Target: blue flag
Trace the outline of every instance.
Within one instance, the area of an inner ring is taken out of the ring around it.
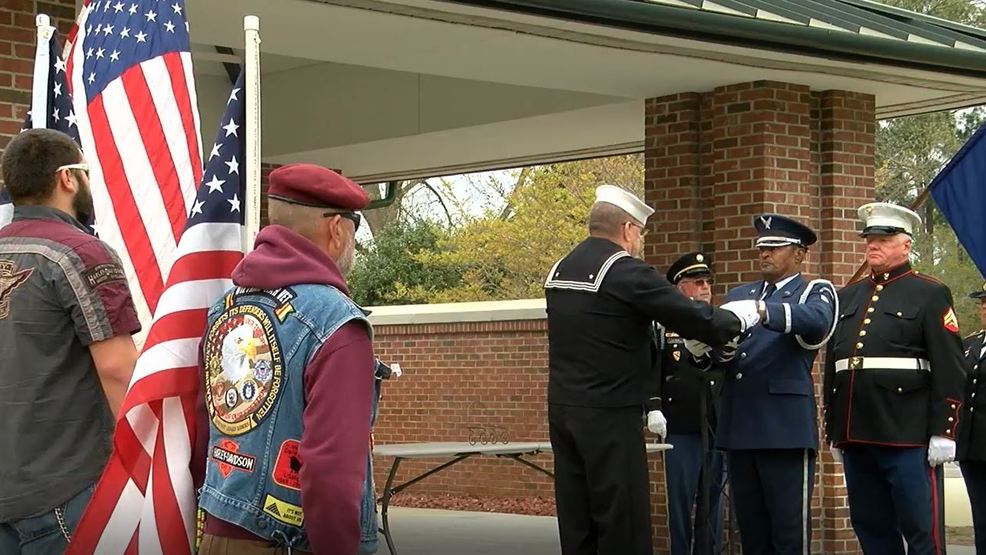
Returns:
[[[933,180],[929,186],[930,193],[942,213],[954,231],[959,241],[968,253],[982,274],[986,276],[986,193],[986,126],[983,126],[974,134]]]

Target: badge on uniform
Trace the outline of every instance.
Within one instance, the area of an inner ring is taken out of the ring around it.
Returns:
[[[676,350],[672,352],[672,356],[676,362],[680,361],[681,357],[681,352]]]
[[[35,269],[31,268],[18,271],[15,265],[11,261],[0,261],[0,319],[6,318],[9,314],[10,298],[15,289],[27,281]]]
[[[953,309],[950,306],[943,316],[943,327],[949,331],[956,333],[959,331],[959,325],[955,314]]]

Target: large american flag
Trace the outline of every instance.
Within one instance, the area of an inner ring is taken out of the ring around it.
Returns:
[[[196,189],[202,175],[198,119],[187,25],[184,15],[184,0],[86,0],[70,37],[66,64],[83,150],[90,165],[98,234],[118,250],[128,279],[141,322],[149,322],[159,302]]]
[[[47,44],[48,54],[48,63],[37,66],[33,78],[36,83],[44,82],[48,93],[44,117],[39,119],[40,127],[59,130],[68,134],[78,143],[80,143],[77,122],[66,80],[65,66],[56,32],[52,34]],[[4,188],[0,185],[0,228],[9,223],[12,215],[12,206],[9,196]],[[26,130],[34,127],[34,117],[30,110],[22,128]]]
[[[168,554],[191,554],[196,511],[196,498],[189,466],[195,438],[195,421],[199,387],[198,352],[209,306],[231,286],[230,273],[242,257],[244,175],[240,165],[243,159],[244,118],[243,79],[242,73],[228,100],[226,110],[177,249],[177,256],[139,359],[114,432],[113,453],[71,542],[69,554],[163,553]]]

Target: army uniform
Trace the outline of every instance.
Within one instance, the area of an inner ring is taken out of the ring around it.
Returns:
[[[677,332],[658,326],[661,355],[660,372],[656,376],[652,398],[658,398],[668,423],[666,440],[674,449],[664,452],[664,469],[667,492],[668,522],[672,555],[718,553],[722,534],[723,454],[714,449],[715,403],[721,383],[722,372],[713,368],[711,359],[707,356],[697,359],[685,348],[684,340]],[[706,254],[694,252],[682,256],[669,267],[666,278],[675,285],[684,277],[712,277]]]
[[[808,280],[798,273],[770,283],[764,280],[735,287],[727,294],[726,301],[761,302],[765,316],[762,326],[753,329],[739,344],[736,352],[721,364],[724,371],[716,445],[726,451],[731,498],[739,526],[744,554],[781,554],[808,553],[811,541],[810,508],[814,482],[817,441],[817,416],[811,371],[817,352],[830,336],[834,327],[836,294],[832,284],[824,280]],[[807,248],[818,240],[813,231],[795,220],[778,215],[765,214],[754,219],[757,248],[775,248],[793,245]]]
[[[936,438],[954,439],[959,421],[964,377],[961,344],[950,291],[942,283],[916,272],[906,263],[891,270],[851,283],[839,292],[839,321],[828,348],[824,378],[825,429],[828,441],[841,450],[848,489],[851,521],[865,553],[903,554],[902,534],[907,541],[909,553],[936,553],[943,545],[942,513],[940,508],[941,466],[934,469],[928,463],[929,439]],[[910,232],[910,228],[872,225],[870,220],[862,235]],[[892,217],[900,208],[879,203],[874,214],[879,215],[886,205]]]
[[[967,375],[965,393],[957,440],[957,459],[960,465],[971,505],[975,535],[976,550],[980,553],[986,553],[986,330],[980,330],[964,339],[963,345]],[[982,301],[986,296],[986,283],[981,290],[970,294],[971,298]]]
[[[653,371],[657,354],[651,325],[654,319],[686,336],[719,346],[740,333],[749,319],[684,297],[663,276],[613,242],[601,237],[589,237],[553,266],[545,283],[549,352],[548,410],[550,440],[554,451],[555,489],[562,554],[567,555],[648,555],[652,552],[649,488],[642,418],[648,395],[648,377]],[[605,185],[597,190],[597,201],[615,204],[643,224],[653,211],[627,192]]]

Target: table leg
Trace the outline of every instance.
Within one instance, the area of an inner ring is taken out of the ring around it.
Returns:
[[[399,457],[395,457],[386,482],[381,502],[381,515],[384,537],[391,555],[397,555],[397,551],[394,544],[389,522],[389,515],[388,511],[390,502],[394,492],[393,487],[393,483],[400,463],[402,459]]]
[[[506,457],[515,460],[515,461],[547,475],[552,478],[554,477],[553,473],[535,463],[523,458],[523,454],[512,454],[508,455],[497,455],[501,457]]]

